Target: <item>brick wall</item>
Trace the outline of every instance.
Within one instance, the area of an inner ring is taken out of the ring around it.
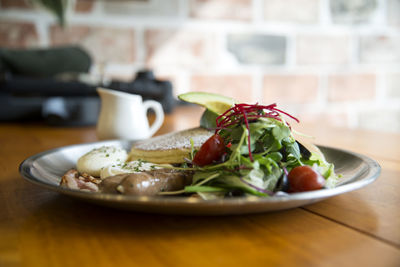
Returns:
[[[340,127],[354,127],[400,132],[400,0],[130,0],[97,1],[87,0],[69,0],[67,16],[68,27],[62,30],[51,15],[23,0],[0,0],[0,47],[43,47],[71,43],[81,44],[92,54],[95,61],[94,72],[102,66],[106,75],[130,80],[135,72],[143,68],[153,68],[158,76],[173,80],[175,94],[198,90],[221,93],[248,102],[277,103],[306,122],[320,121]]]

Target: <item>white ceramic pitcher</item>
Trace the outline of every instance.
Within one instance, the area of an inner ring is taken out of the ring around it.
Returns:
[[[161,105],[159,102],[152,100],[143,101],[141,96],[137,95],[103,88],[98,88],[97,91],[99,93],[101,100],[101,108],[97,126],[97,135],[100,140],[109,139],[120,139],[137,140],[151,137],[162,125],[164,118],[164,113]],[[146,115],[148,109],[154,109],[156,117],[154,123],[150,126]]]

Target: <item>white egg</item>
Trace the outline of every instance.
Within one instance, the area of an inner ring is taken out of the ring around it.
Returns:
[[[124,163],[127,159],[128,156],[126,151],[122,148],[109,146],[102,146],[104,147],[97,148],[87,153],[78,159],[77,166],[77,170],[81,173],[87,173],[93,176],[98,177],[100,176],[101,169],[105,167],[113,164],[117,164]]]
[[[103,179],[110,176],[114,176],[120,174],[129,173],[133,173],[147,171],[158,169],[162,168],[161,167],[160,165],[152,164],[154,163],[144,162],[139,160],[137,161],[132,161],[124,163],[112,164],[105,167],[101,170],[100,174],[100,178]]]

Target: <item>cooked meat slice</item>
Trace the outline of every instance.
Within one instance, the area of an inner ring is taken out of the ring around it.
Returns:
[[[159,170],[147,171],[138,173],[124,174],[109,177],[103,180],[103,181],[100,185],[100,191],[108,193],[113,193],[117,192],[128,195],[145,195],[147,196],[156,195],[160,192],[174,191],[183,189],[185,186],[190,184],[192,179],[192,173],[188,172],[184,172],[167,169],[157,169]]]
[[[60,185],[71,189],[90,191],[96,192],[99,191],[98,184],[100,184],[101,180],[89,175],[85,173],[81,174],[76,170],[72,169],[65,173],[61,180]]]

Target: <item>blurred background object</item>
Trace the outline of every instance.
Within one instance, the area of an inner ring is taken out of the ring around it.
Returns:
[[[157,80],[154,76],[152,71],[139,71],[134,81],[124,82],[116,80],[109,80],[101,75],[88,74],[92,64],[91,56],[84,50],[78,47],[69,46],[44,49],[26,49],[12,50],[0,48],[0,121],[25,120],[36,120],[45,119],[51,125],[91,125],[96,124],[100,106],[100,101],[96,91],[97,87],[106,87],[120,91],[135,94],[139,94],[146,99],[153,99],[159,101],[166,112],[171,112],[175,103],[172,93],[172,86],[170,82]]]
[[[104,77],[108,81],[128,82],[134,80],[137,72],[143,69],[153,69],[156,78],[172,81],[174,95],[189,91],[206,91],[220,93],[248,102],[277,103],[282,108],[294,114],[305,122],[320,122],[327,125],[400,132],[400,0],[161,0],[115,0],[111,1],[71,0],[65,2],[65,27],[60,26],[59,19],[31,1],[19,0],[0,0],[0,47],[9,49],[26,48],[43,48],[70,45],[79,45],[88,52],[93,62],[89,71],[91,75]]]

